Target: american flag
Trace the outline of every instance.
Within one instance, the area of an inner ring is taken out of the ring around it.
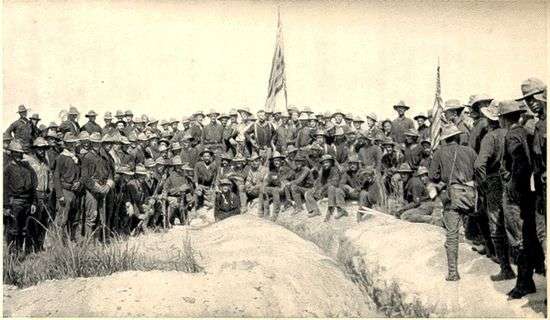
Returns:
[[[436,149],[439,144],[441,131],[443,111],[443,101],[441,97],[441,92],[440,71],[439,60],[438,62],[436,80],[436,86],[435,99],[432,111],[432,121],[430,130],[432,150]]]
[[[287,112],[287,91],[286,87],[285,64],[283,50],[282,28],[280,20],[280,14],[278,11],[278,23],[276,43],[268,85],[268,93],[265,106],[266,111],[275,112],[279,111],[285,113]],[[284,103],[280,100],[284,97]],[[285,95],[281,95],[282,92]]]

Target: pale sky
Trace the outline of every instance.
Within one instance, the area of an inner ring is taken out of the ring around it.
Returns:
[[[135,115],[146,113],[157,118],[181,117],[194,111],[212,108],[225,111],[245,104],[255,111],[264,106],[276,34],[277,2],[218,2],[134,1],[56,2],[20,3],[3,0],[3,126],[17,118],[16,109],[19,104],[24,104],[40,114],[44,122],[57,121],[58,112],[72,104],[83,113],[91,109],[99,113],[102,120],[105,111],[133,109]],[[433,107],[436,64],[440,57],[443,99],[457,98],[465,103],[473,93],[487,93],[499,99],[508,99],[520,96],[520,83],[528,77],[538,77],[547,83],[547,5],[543,2],[371,2],[309,2],[280,2],[283,31],[289,104],[300,106],[307,105],[319,112],[338,109],[363,115],[372,110],[382,118],[395,116],[392,105],[401,99],[413,106],[410,116]]]

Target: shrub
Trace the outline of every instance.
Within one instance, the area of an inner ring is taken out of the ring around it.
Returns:
[[[124,236],[114,236],[108,244],[101,243],[95,240],[93,235],[72,241],[67,241],[67,233],[59,230],[49,229],[48,234],[48,248],[44,251],[27,255],[17,252],[8,253],[10,248],[4,247],[3,261],[4,265],[3,276],[4,283],[24,287],[33,285],[41,281],[53,279],[63,279],[79,277],[105,276],[118,272],[132,270],[139,271],[162,270],[168,270],[188,272],[200,272],[202,268],[196,258],[197,253],[193,248],[189,236],[171,254],[167,259],[161,258],[152,258],[140,251],[136,241],[130,243]]]

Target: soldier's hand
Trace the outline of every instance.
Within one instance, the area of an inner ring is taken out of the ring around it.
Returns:
[[[65,198],[62,196],[63,197],[59,198],[59,202],[61,206],[64,206],[65,204]]]
[[[11,209],[7,208],[5,208],[3,212],[3,215],[6,216],[12,216],[11,211]]]
[[[35,214],[36,212],[36,205],[32,204],[30,208],[30,211],[31,215]]]

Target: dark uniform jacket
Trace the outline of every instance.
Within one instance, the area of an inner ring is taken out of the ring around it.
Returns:
[[[510,199],[516,203],[520,204],[523,196],[530,194],[530,182],[532,171],[531,159],[527,139],[528,133],[525,128],[515,123],[508,131],[505,137],[504,151],[503,158],[504,182]]]
[[[7,128],[6,133],[9,135],[13,135],[14,139],[19,139],[23,144],[28,146],[32,145],[33,139],[33,131],[32,124],[29,119],[24,118],[20,118],[14,122]]]
[[[430,179],[435,182],[441,181],[446,184],[450,185],[457,184],[464,184],[471,183],[474,178],[474,164],[477,155],[474,150],[466,146],[459,145],[455,142],[452,142],[439,147],[434,154],[429,170]]]
[[[63,197],[63,193],[62,190],[65,189],[73,191],[78,191],[78,185],[80,181],[80,166],[78,162],[74,158],[69,156],[62,152],[57,159],[55,168],[54,173],[54,187],[56,192],[56,196],[59,198]]]
[[[405,132],[410,129],[414,129],[414,124],[413,120],[405,116],[401,118],[397,118],[392,121],[392,135],[394,142],[399,143],[404,143],[405,141]]]
[[[94,122],[89,121],[81,127],[80,131],[87,131],[90,135],[95,132],[99,133],[101,134],[103,130],[102,129],[98,124]]]
[[[204,127],[203,131],[203,135],[202,139],[203,143],[208,144],[221,144],[223,140],[223,136],[224,128],[221,124],[217,122],[213,123],[212,122],[210,123]]]
[[[104,185],[108,179],[113,180],[114,174],[114,165],[110,156],[103,152],[96,153],[94,150],[90,150],[84,157],[82,161],[81,175],[81,179],[84,186],[93,193],[97,192],[95,184]]]
[[[3,195],[4,207],[10,207],[10,203],[9,199],[14,198],[22,198],[27,199],[31,204],[36,200],[37,177],[35,172],[27,162],[23,161],[18,163],[12,160],[4,170],[3,179]]]
[[[73,133],[71,134],[77,135],[80,131],[80,124],[79,126],[78,122],[74,122],[69,120],[65,120],[67,121],[62,122],[58,130],[64,134],[68,132]]]
[[[481,142],[484,137],[487,133],[489,124],[487,118],[480,118],[474,121],[472,129],[469,136],[469,141],[468,145],[477,153],[480,153]]]
[[[481,184],[487,177],[496,176],[500,174],[501,161],[504,150],[504,141],[507,130],[503,128],[498,128],[487,133],[481,141],[479,153],[474,165],[475,173],[477,182]]]

